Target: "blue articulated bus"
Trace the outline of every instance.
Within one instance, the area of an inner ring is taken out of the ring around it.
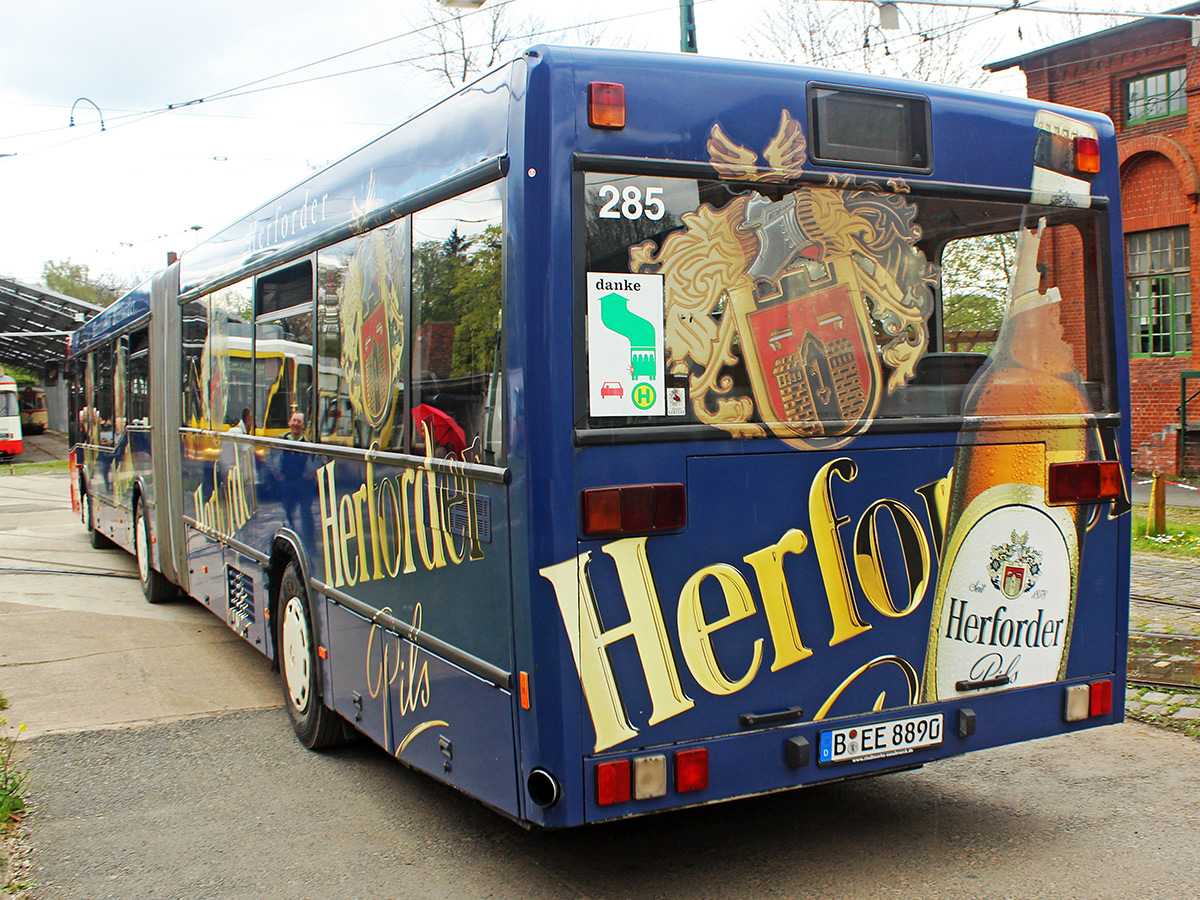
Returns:
[[[830,71],[678,55],[537,47],[234,222],[86,324],[72,338],[76,480],[92,537],[133,551],[150,602],[187,592],[278,665],[285,704],[301,742],[315,750],[362,732],[396,757],[526,825],[565,827],[919,766],[939,758],[1122,720],[1128,595],[1127,384],[1117,156],[1112,124],[1104,116],[1032,101]]]

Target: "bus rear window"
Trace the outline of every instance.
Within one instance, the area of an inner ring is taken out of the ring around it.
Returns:
[[[885,191],[876,186],[781,185],[589,173],[585,180],[584,355],[579,420],[589,429],[637,429],[693,426],[713,437],[778,437],[797,447],[834,447],[864,432],[960,427],[971,382],[993,357],[1010,306],[1018,233],[1041,237],[1022,284],[1054,300],[1054,326],[1037,335],[1031,357],[1056,362],[1096,414],[1108,410],[1110,304],[1103,294],[1098,247],[1101,212]]]

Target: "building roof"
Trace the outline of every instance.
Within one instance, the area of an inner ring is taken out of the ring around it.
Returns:
[[[100,312],[102,307],[45,288],[32,286],[0,276],[0,363],[11,363],[42,374],[52,365],[61,364],[66,358],[66,335]]]
[[[1090,43],[1100,36],[1119,36],[1124,33],[1157,21],[1182,21],[1186,18],[1200,16],[1200,2],[1194,2],[1157,13],[1149,13],[1144,17],[1121,25],[1095,32],[1073,39],[1003,60],[984,64],[982,68],[994,72],[1021,65],[1029,60]]]

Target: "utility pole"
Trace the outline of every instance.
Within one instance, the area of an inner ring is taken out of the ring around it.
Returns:
[[[680,0],[680,25],[681,29],[680,48],[682,52],[691,53],[697,53],[696,29],[693,4],[693,0]]]

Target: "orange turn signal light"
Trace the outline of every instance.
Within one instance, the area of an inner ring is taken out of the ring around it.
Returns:
[[[594,127],[616,129],[624,128],[626,122],[625,93],[624,85],[617,83],[593,82],[589,84],[589,123]]]
[[[1075,136],[1074,143],[1075,167],[1078,172],[1084,174],[1096,174],[1100,172],[1100,151],[1098,139],[1090,136]]]

